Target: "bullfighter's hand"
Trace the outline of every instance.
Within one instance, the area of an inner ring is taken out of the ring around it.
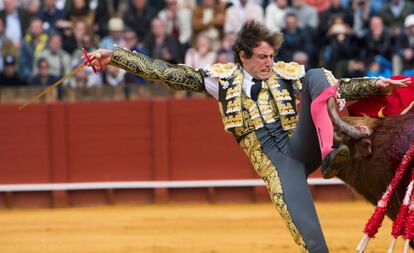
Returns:
[[[376,81],[376,87],[378,87],[384,95],[390,95],[393,89],[405,87],[407,87],[408,84],[410,84],[411,78],[407,78],[399,80],[395,80],[388,78],[381,78]]]
[[[110,64],[112,56],[112,51],[107,49],[97,49],[96,51],[88,53],[88,57],[89,57],[91,61],[89,63],[88,61],[88,66],[92,66],[91,65],[97,68],[103,67]],[[85,56],[82,56],[82,60],[86,60]]]

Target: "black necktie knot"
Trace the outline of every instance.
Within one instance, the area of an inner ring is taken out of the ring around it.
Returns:
[[[251,98],[255,101],[257,101],[260,91],[262,87],[262,80],[261,80],[254,78],[253,77],[252,82],[254,82],[254,85],[252,85],[251,90]]]

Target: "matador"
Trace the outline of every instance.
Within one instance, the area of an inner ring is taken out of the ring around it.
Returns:
[[[113,65],[152,81],[160,81],[172,89],[206,93],[217,99],[225,130],[231,133],[250,160],[256,172],[264,181],[271,199],[284,221],[301,252],[326,253],[328,250],[307,182],[307,176],[321,166],[322,172],[325,178],[333,177],[349,159],[349,150],[344,144],[333,147],[333,127],[323,102],[325,97],[338,96],[342,99],[358,99],[375,95],[384,95],[395,87],[405,86],[405,81],[380,78],[360,78],[336,80],[330,72],[322,68],[305,71],[304,66],[291,62],[273,61],[283,41],[282,33],[269,31],[264,25],[256,21],[247,21],[238,33],[233,49],[235,57],[235,63],[216,64],[196,70],[189,66],[172,64],[145,56],[139,53],[115,46],[113,50],[100,49],[89,54],[93,65]],[[297,107],[297,94],[300,94],[300,119]]]

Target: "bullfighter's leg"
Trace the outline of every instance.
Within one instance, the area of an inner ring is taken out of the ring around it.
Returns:
[[[336,87],[331,84],[326,77],[327,71],[322,69],[313,69],[308,71],[303,80],[303,84],[301,102],[301,109],[299,122],[293,135],[289,147],[293,158],[305,164],[309,175],[312,172],[322,164],[322,173],[325,178],[333,177],[338,171],[349,159],[349,150],[347,146],[341,145],[335,149],[332,148],[333,142],[333,126],[327,110],[327,98],[336,96]]]
[[[249,157],[256,171],[263,179],[266,184],[271,199],[288,228],[295,242],[299,247],[301,252],[320,253],[329,253],[309,189],[306,175],[304,165],[288,157],[280,151],[276,142],[266,128],[262,128],[250,134],[241,140],[240,145]]]

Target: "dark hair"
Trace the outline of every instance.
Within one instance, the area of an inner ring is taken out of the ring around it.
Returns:
[[[259,46],[260,42],[264,41],[270,45],[275,51],[276,54],[279,48],[280,48],[283,41],[283,34],[279,32],[273,32],[268,29],[265,25],[257,21],[253,20],[248,20],[250,21],[245,22],[241,29],[237,34],[237,37],[234,44],[232,48],[233,52],[234,52],[235,62],[241,64],[239,53],[243,51],[246,57],[248,58],[252,57],[253,53],[253,49]]]

